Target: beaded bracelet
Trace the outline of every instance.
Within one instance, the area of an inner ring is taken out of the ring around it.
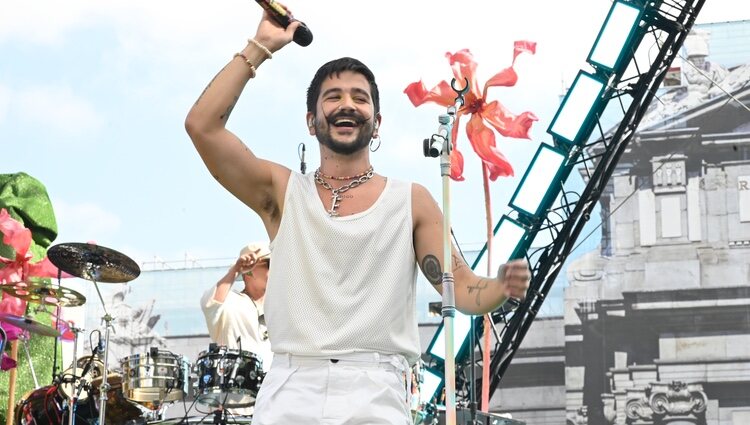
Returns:
[[[253,38],[249,38],[248,41],[249,43],[253,44],[257,47],[263,51],[268,59],[272,59],[273,56],[271,51],[265,46]]]
[[[247,57],[247,56],[240,52],[234,54],[233,58],[240,57],[244,60],[244,61],[250,68],[251,73],[250,78],[254,78],[256,75],[256,69],[255,67]]]

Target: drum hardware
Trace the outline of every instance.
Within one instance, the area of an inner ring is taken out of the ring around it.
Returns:
[[[189,392],[190,364],[184,357],[165,350],[161,350],[157,347],[151,347],[145,355],[136,354],[124,358],[120,361],[123,377],[123,392],[126,398],[152,411],[156,411],[159,417],[169,404],[184,398]]]
[[[14,420],[16,425],[59,425],[68,423],[71,411],[66,408],[66,396],[62,386],[55,384],[27,392],[16,406]],[[111,394],[108,398],[107,422],[114,425],[140,425],[146,423],[142,413],[136,405],[129,402],[123,398],[121,392],[110,390]],[[93,425],[98,424],[97,393],[95,389],[90,397],[79,399],[76,403],[74,411],[75,421],[80,424]]]
[[[114,319],[108,312],[98,284],[103,283],[126,283],[138,277],[141,270],[132,259],[117,251],[97,245],[85,243],[66,243],[50,247],[47,252],[48,259],[60,270],[80,278],[92,281],[102,305],[105,315],[101,318],[105,326],[105,337],[104,360],[102,377],[103,381],[100,388],[99,425],[104,425],[108,398],[111,387],[108,382],[108,366],[110,335],[110,329],[114,330],[112,323]]]
[[[193,368],[197,376],[197,384],[196,399],[198,403],[213,408],[240,408],[254,406],[255,398],[265,375],[263,371],[262,360],[251,352],[234,349],[229,349],[225,346],[216,346],[212,344],[207,351],[201,352]]]
[[[45,336],[56,337],[60,336],[60,332],[50,326],[44,325],[28,316],[18,316],[5,313],[0,313],[0,322],[4,322],[11,325],[38,335]]]
[[[46,279],[31,277],[24,281],[12,283],[0,286],[3,290],[13,296],[32,303],[37,303],[41,305],[36,311],[43,311],[45,305],[53,305],[63,307],[74,307],[83,305],[86,301],[86,297],[74,290],[59,285],[50,284],[46,283]]]
[[[25,355],[28,362],[32,377],[34,382],[35,388],[40,388],[40,386],[36,375],[35,370],[30,353],[29,344],[30,336],[21,333],[18,338],[21,342],[24,349]]]
[[[47,253],[49,260],[60,269],[74,276],[87,280],[100,283],[126,283],[138,277],[140,273],[140,268],[132,259],[117,251],[97,245],[85,243],[66,243],[50,247]]]
[[[79,382],[79,385],[75,385],[78,380],[74,373],[73,379],[72,377],[73,395],[68,400],[68,424],[73,425],[75,421],[77,400],[83,387],[84,382]],[[73,357],[72,364],[75,365],[77,364],[78,335],[83,329],[73,326],[69,326],[70,331],[74,334]],[[82,377],[87,373],[87,368],[90,368],[90,363],[83,370]]]
[[[51,327],[42,324],[34,319],[27,316],[18,316],[5,313],[0,313],[0,322],[4,322],[29,332],[38,334],[44,336],[48,336],[55,337],[61,335],[58,331]],[[22,332],[19,336],[29,365],[32,377],[34,381],[35,388],[40,388],[33,364],[29,349],[29,342],[30,336]],[[3,332],[3,340],[7,340],[7,335]]]

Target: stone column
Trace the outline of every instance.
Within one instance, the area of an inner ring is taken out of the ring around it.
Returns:
[[[706,419],[705,414],[708,401],[701,384],[688,384],[677,380],[670,383],[654,383],[643,389],[634,388],[627,390],[627,402],[626,406],[627,424],[638,425],[706,425]]]
[[[683,425],[706,424],[705,416],[708,400],[701,384],[689,384],[678,381],[674,381],[668,384],[656,383],[651,385],[651,393],[649,399],[649,404],[652,410],[655,424]]]

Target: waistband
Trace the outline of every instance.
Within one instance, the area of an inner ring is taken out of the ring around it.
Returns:
[[[373,352],[353,352],[351,353],[337,354],[318,356],[299,355],[288,353],[274,353],[273,364],[283,364],[287,366],[320,366],[328,364],[338,364],[363,367],[371,367],[392,368],[399,372],[406,373],[410,368],[408,363],[405,357],[399,354],[388,354]]]

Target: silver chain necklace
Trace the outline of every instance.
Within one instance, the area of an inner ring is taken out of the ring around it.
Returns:
[[[336,211],[339,206],[342,199],[341,194],[351,189],[358,187],[372,178],[374,174],[373,168],[371,167],[366,174],[363,175],[358,178],[351,181],[347,184],[335,189],[321,177],[320,167],[317,169],[314,174],[315,181],[323,187],[331,192],[331,208],[327,211],[330,217],[334,217],[339,216],[338,212]]]

